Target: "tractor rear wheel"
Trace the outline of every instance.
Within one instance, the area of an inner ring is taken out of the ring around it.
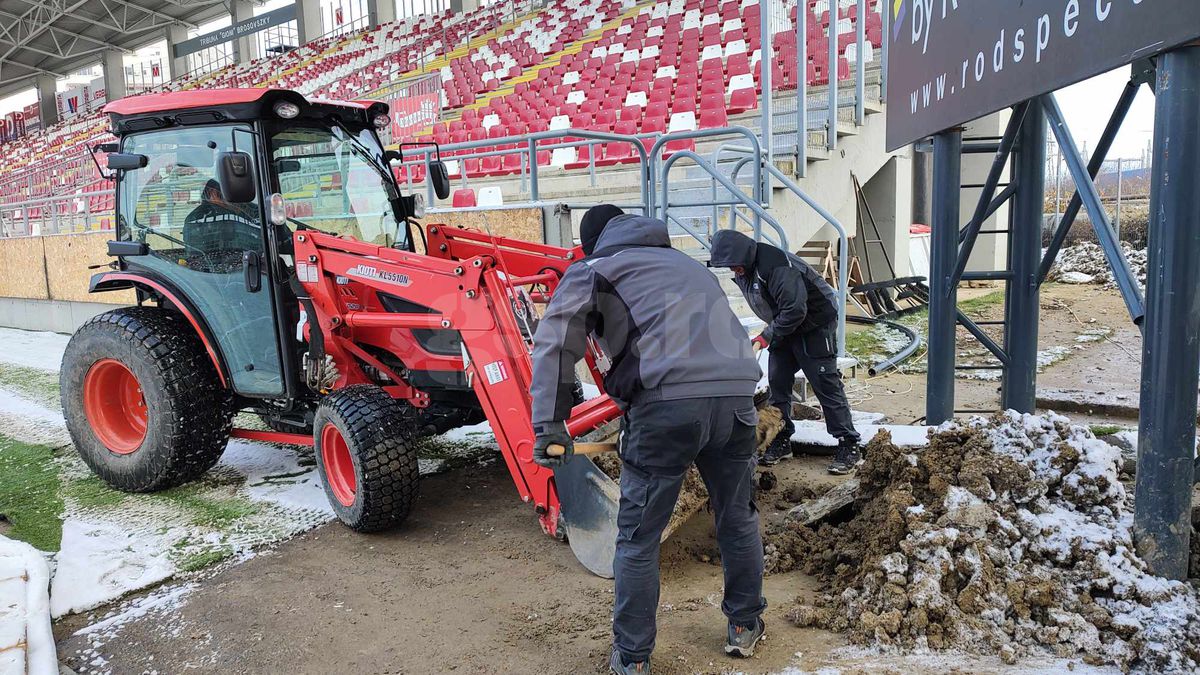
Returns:
[[[196,332],[179,314],[160,308],[130,307],[103,313],[84,324],[72,337],[65,351],[60,376],[61,401],[68,430],[75,446],[85,463],[110,486],[128,492],[152,492],[179,485],[200,476],[218,462],[230,435],[232,413],[227,394]]]
[[[414,440],[415,420],[410,408],[392,398],[378,386],[356,385],[333,392],[321,401],[314,418],[315,455],[328,499],[335,513],[341,521],[356,531],[375,532],[400,524],[408,515],[418,495],[419,479],[418,460]]]

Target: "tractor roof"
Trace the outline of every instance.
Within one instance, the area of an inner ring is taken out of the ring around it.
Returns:
[[[388,113],[388,104],[375,101],[333,101],[321,99],[307,99],[301,94],[291,90],[275,88],[218,88],[158,93],[127,97],[107,104],[102,110],[109,115],[114,133],[119,134],[183,124],[198,124],[231,121],[253,121],[268,116],[275,117],[272,106],[279,101],[293,102],[301,108],[300,118],[324,118],[332,114],[348,124],[369,125],[376,115]]]

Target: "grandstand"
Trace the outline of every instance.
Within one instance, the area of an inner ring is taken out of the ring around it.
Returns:
[[[374,98],[395,83],[425,76],[438,83],[440,119],[393,140],[430,140],[447,146],[453,177],[462,182],[455,204],[476,204],[476,186],[498,186],[501,199],[519,197],[525,176],[534,170],[518,151],[514,137],[539,131],[577,129],[642,136],[648,148],[658,134],[737,124],[760,128],[761,60],[768,54],[772,95],[794,100],[801,84],[816,88],[835,82],[851,88],[851,68],[864,67],[878,83],[876,46],[883,40],[879,0],[871,0],[865,18],[851,0],[807,0],[801,5],[753,0],[666,0],[658,3],[629,0],[556,0],[543,4],[523,0],[511,5],[489,4],[470,11],[413,17],[346,34],[317,39],[290,52],[168,82],[163,88],[276,87],[293,89],[313,98]],[[87,147],[107,138],[107,120],[93,112],[4,145],[0,209],[5,234],[111,229],[112,192],[96,171]],[[589,173],[594,186],[596,170],[639,161],[629,143],[559,145],[536,153],[536,167],[566,175]],[[793,149],[798,135],[818,149],[828,133],[842,133],[811,117],[803,132],[791,123]],[[807,70],[799,73],[797,17],[801,6],[806,12]],[[832,21],[837,29],[837,65],[830,64],[828,37]],[[773,11],[770,36],[761,35],[761,12]],[[861,18],[867,39],[860,55],[854,34]],[[421,166],[401,170],[404,180],[421,182]],[[692,140],[668,145],[666,152],[694,148]]]

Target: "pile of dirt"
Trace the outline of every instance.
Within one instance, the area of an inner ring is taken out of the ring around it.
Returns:
[[[997,654],[1009,663],[1024,655],[1049,654],[1137,670],[1195,670],[1200,663],[1200,598],[1190,585],[1151,576],[1134,551],[1131,534],[1132,499],[1118,478],[1121,452],[1054,413],[1039,416],[1010,413],[944,425],[933,434],[928,448],[916,451],[898,449],[883,432],[869,446],[859,476],[862,488],[844,521],[813,529],[791,520],[768,529],[768,571],[803,570],[825,581],[828,593],[793,607],[788,618],[796,624],[847,632],[854,641],[910,649],[953,649]]]
[[[1103,250],[1098,244],[1090,242],[1080,242],[1062,249],[1048,275],[1050,280],[1071,283],[1091,283],[1109,286],[1114,285],[1113,277]],[[1132,270],[1143,288],[1146,282],[1147,252],[1145,248],[1137,249],[1126,243],[1122,243],[1122,248]]]

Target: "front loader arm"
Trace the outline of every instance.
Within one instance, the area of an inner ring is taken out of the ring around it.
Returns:
[[[463,368],[496,437],[499,448],[522,499],[534,505],[545,532],[558,535],[560,508],[552,470],[534,464],[530,386],[532,374],[529,346],[512,308],[518,288],[529,288],[537,299],[548,302],[565,268],[579,253],[565,249],[430,225],[427,240],[434,255],[421,255],[309,231],[295,235],[297,275],[311,296],[318,316],[310,318],[309,330],[321,330],[326,337],[327,350],[337,363],[340,378],[336,388],[364,380],[354,355],[355,331],[367,329],[448,329],[458,331],[463,343]],[[351,281],[431,309],[432,313],[412,314],[347,309],[339,300],[338,287]],[[605,395],[577,406],[567,424],[572,434],[581,435],[620,415],[618,407]],[[421,393],[401,381],[388,392],[419,406]]]

